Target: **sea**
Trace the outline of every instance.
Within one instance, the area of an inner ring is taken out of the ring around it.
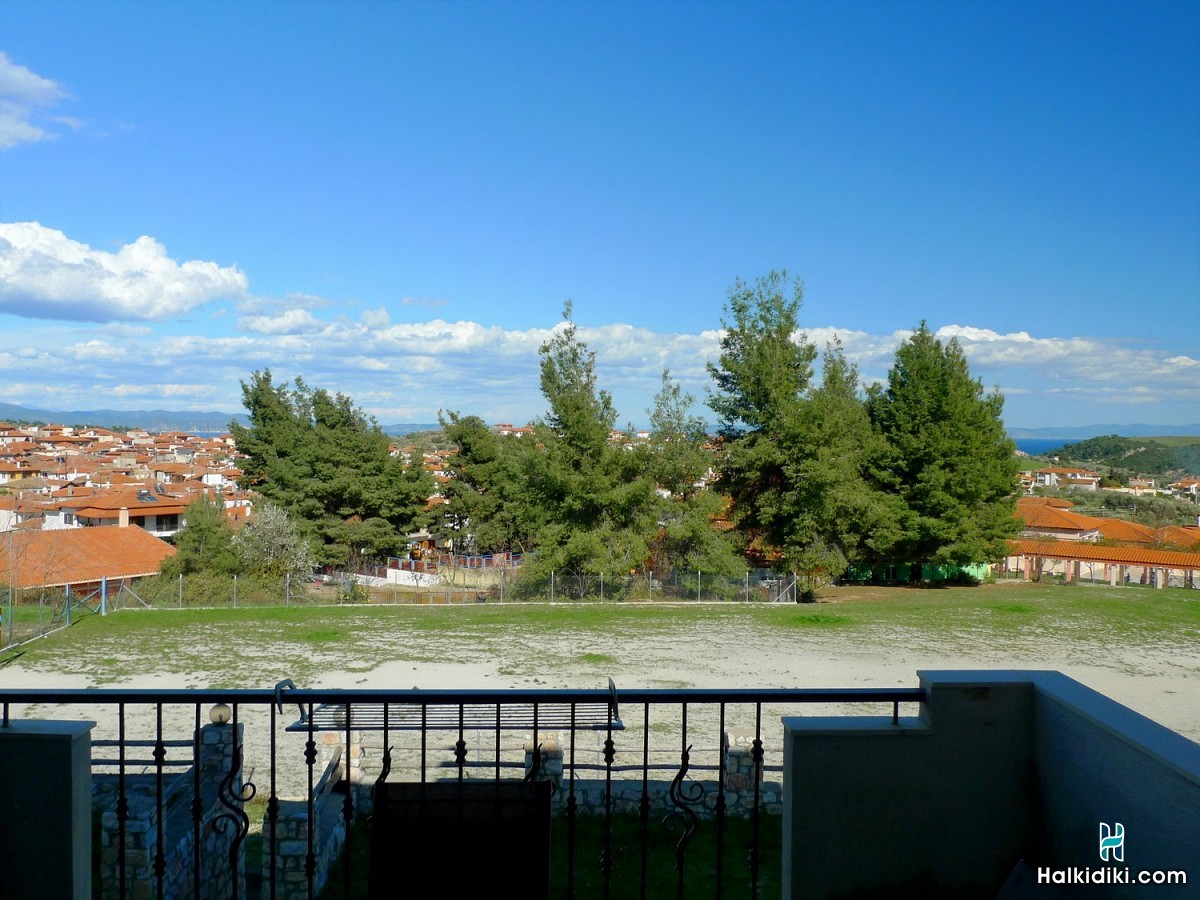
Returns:
[[[1013,439],[1018,449],[1032,456],[1040,456],[1053,449],[1057,449],[1067,443],[1075,443],[1078,439],[1063,438],[1031,438]]]

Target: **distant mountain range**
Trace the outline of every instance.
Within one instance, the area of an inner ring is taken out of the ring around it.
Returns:
[[[1104,424],[1077,426],[1055,426],[1039,428],[1008,428],[1009,436],[1015,439],[1048,439],[1081,440],[1098,436],[1116,435],[1127,437],[1200,436],[1200,424],[1180,425],[1150,425],[1135,423],[1133,424]]]
[[[105,427],[137,428],[152,431],[225,432],[233,419],[244,425],[249,423],[244,414],[215,411],[125,410],[98,409],[93,410],[53,411],[0,402],[0,421],[20,421]],[[1064,442],[1114,434],[1127,437],[1181,436],[1200,436],[1200,423],[1187,425],[1150,425],[1135,423],[1131,424],[1101,424],[1078,426],[1054,426],[1034,428],[1009,428],[1009,436],[1015,439],[1060,439]],[[397,423],[380,426],[387,435],[398,436],[418,432],[438,430],[442,426],[434,423]]]
[[[441,425],[435,422],[433,423],[405,423],[385,425],[380,426],[382,431],[386,434],[392,436],[401,436],[418,432],[427,432],[441,429]]]
[[[81,426],[85,425],[118,429],[140,429],[154,432],[175,431],[198,432],[226,432],[234,419],[244,426],[250,423],[245,414],[215,411],[125,410],[106,409],[62,411],[47,410],[0,402],[0,421],[11,422],[17,421]],[[435,423],[400,423],[381,426],[384,433],[395,436],[440,429],[440,424]]]
[[[124,410],[99,409],[95,410],[55,411],[21,406],[0,402],[0,421],[14,422],[18,421],[81,426],[86,425],[119,429],[140,429],[154,432],[175,431],[200,432],[226,432],[234,419],[244,425],[249,423],[245,415],[214,411]]]

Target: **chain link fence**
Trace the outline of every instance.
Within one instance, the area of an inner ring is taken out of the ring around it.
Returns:
[[[201,574],[108,581],[85,589],[39,588],[10,592],[0,584],[0,649],[49,633],[83,617],[125,609],[296,608],[353,604],[371,605],[557,602],[787,602],[796,600],[796,581],[761,571],[746,571],[740,578],[679,571],[663,575],[647,572],[614,575],[559,572],[536,574],[517,567],[490,567],[486,569],[446,566],[417,585],[389,580],[385,569],[374,570],[376,574],[334,573],[307,578]]]

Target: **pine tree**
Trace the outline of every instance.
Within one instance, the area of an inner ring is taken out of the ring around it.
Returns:
[[[795,554],[797,525],[803,527],[805,510],[797,507],[794,476],[789,474],[796,461],[788,458],[798,432],[804,396],[809,389],[816,349],[798,329],[798,313],[803,293],[799,281],[789,282],[786,272],[774,272],[750,285],[737,280],[729,292],[718,363],[707,366],[717,388],[710,390],[708,405],[718,414],[721,443],[716,487],[730,498],[728,518],[744,537],[749,551],[779,570],[794,570],[806,562]]]
[[[389,442],[376,423],[343,394],[311,389],[298,377],[293,386],[273,384],[269,369],[242,383],[243,401],[250,417],[250,427],[231,424],[238,450],[245,455],[241,483],[287,511],[303,535],[312,539],[318,564],[346,565],[367,556],[378,558],[401,551],[406,533],[424,523],[424,503],[433,490],[432,480],[419,465],[405,468],[400,458],[391,455]]]
[[[853,561],[868,560],[889,549],[896,539],[896,504],[871,484],[867,476],[878,438],[873,432],[860,392],[858,369],[846,360],[837,338],[823,353],[821,383],[801,401],[794,428],[784,437],[785,479],[790,488],[785,498],[792,515],[785,543],[785,554],[798,571],[812,573],[814,582],[839,577]]]
[[[874,386],[868,397],[868,414],[883,441],[873,467],[876,483],[896,500],[899,511],[899,531],[894,548],[895,558],[909,561],[912,581],[920,580],[923,564],[964,564],[994,561],[1007,553],[1006,540],[1015,535],[1019,527],[1014,515],[1016,466],[1013,443],[1007,436],[1001,417],[1004,398],[996,391],[985,394],[981,383],[971,376],[964,353],[955,339],[943,344],[923,322],[898,349],[885,386]]]

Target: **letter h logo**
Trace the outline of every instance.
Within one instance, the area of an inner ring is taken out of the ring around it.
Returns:
[[[1110,829],[1108,824],[1101,822],[1099,826],[1099,853],[1101,861],[1112,861],[1124,862],[1123,844],[1124,840],[1124,829],[1122,823],[1114,823]]]

